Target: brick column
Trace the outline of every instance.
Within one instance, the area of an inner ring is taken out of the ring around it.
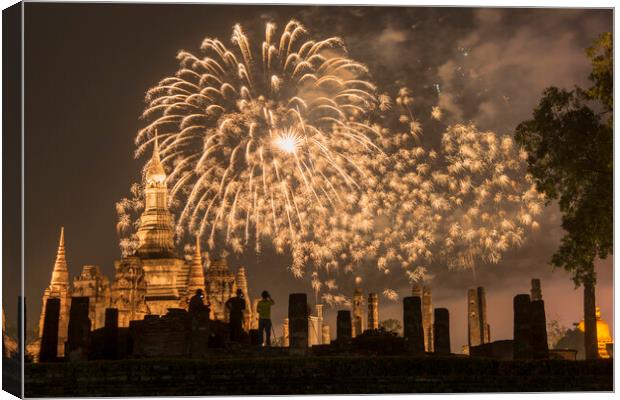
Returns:
[[[308,347],[308,313],[307,295],[304,293],[295,293],[289,295],[288,321],[289,335],[289,348],[294,352],[301,352],[305,353]]]
[[[285,347],[289,347],[290,343],[289,328],[289,322],[288,318],[284,318],[282,329],[283,333],[283,346]]]
[[[89,318],[89,297],[73,297],[71,303],[68,328],[68,338],[65,347],[65,359],[68,361],[86,360],[88,355],[88,344],[90,332],[91,322]]]
[[[118,355],[118,336],[119,332],[118,327],[118,309],[114,308],[105,308],[104,338],[103,355],[104,359],[116,359]]]
[[[352,323],[351,312],[348,310],[339,310],[337,314],[337,341],[344,343],[350,342],[352,338]]]
[[[440,354],[451,354],[450,338],[449,315],[448,309],[444,308],[436,308],[434,311],[433,335],[434,339],[434,352]]]
[[[42,335],[41,342],[39,360],[41,362],[51,362],[57,360],[59,327],[60,309],[60,298],[47,298],[46,303]]]
[[[379,318],[378,301],[379,301],[377,293],[369,293],[368,300],[368,329],[378,329],[379,325]]]
[[[326,324],[323,324],[322,329],[322,344],[327,344],[328,346],[331,342],[330,330],[330,326]]]
[[[422,316],[421,305],[421,298],[416,296],[403,298],[403,314],[404,336],[410,351],[415,354],[424,354],[424,336]]]
[[[531,332],[532,344],[532,355],[534,359],[547,359],[549,355],[546,326],[546,320],[544,304],[544,300],[538,300],[530,303]]]
[[[532,333],[531,326],[530,303],[530,296],[526,294],[520,294],[515,296],[513,301],[514,317],[514,331],[513,354],[514,359],[532,359]]]

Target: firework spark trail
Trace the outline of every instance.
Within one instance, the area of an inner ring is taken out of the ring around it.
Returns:
[[[535,229],[544,200],[524,171],[524,156],[508,137],[499,137],[491,132],[480,132],[472,125],[456,125],[445,130],[438,150],[420,147],[421,123],[415,119],[411,91],[403,87],[393,101],[387,93],[376,95],[376,87],[367,80],[367,67],[348,58],[341,39],[307,40],[308,33],[298,22],[292,20],[277,39],[275,24],[267,24],[264,40],[257,52],[239,25],[234,27],[230,49],[217,39],[204,39],[201,58],[184,51],[178,53],[180,68],[175,76],[164,79],[146,93],[147,106],[143,115],[147,125],[136,135],[137,157],[150,147],[158,130],[162,160],[168,172],[171,206],[178,209],[177,237],[196,233],[213,249],[241,253],[252,247],[259,252],[264,241],[280,253],[291,253],[293,274],[300,278],[309,265],[315,270],[308,278],[316,296],[333,305],[347,303],[345,295],[328,293],[338,289],[335,277],[360,275],[366,267],[378,268],[388,279],[396,269],[408,280],[421,281],[429,266],[436,262],[451,268],[473,268],[476,262],[497,263],[508,248],[522,244],[528,229]],[[133,229],[132,214],[140,211],[140,200],[135,196],[118,202],[119,232]],[[383,294],[389,299],[398,299],[398,293],[387,287]],[[124,252],[132,252],[132,240],[124,238]]]

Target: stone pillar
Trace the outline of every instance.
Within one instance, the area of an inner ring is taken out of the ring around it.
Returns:
[[[116,359],[118,355],[118,337],[119,333],[118,326],[118,309],[114,308],[106,308],[105,311],[104,334],[104,338],[103,355],[104,359]]]
[[[484,343],[491,343],[490,334],[490,326],[487,321],[487,312],[486,295],[486,291],[484,287],[478,287],[477,289],[479,301],[480,313],[480,320],[482,332],[482,338]]]
[[[68,339],[65,346],[65,359],[68,361],[75,361],[86,360],[88,355],[88,345],[91,323],[89,316],[89,297],[73,297],[71,303],[68,328]]]
[[[432,297],[430,285],[414,284],[412,288],[412,296],[421,298],[422,304],[422,316],[425,344],[425,349],[428,353],[433,351],[433,318]]]
[[[450,338],[449,315],[448,309],[444,308],[436,308],[434,311],[433,338],[434,336],[434,352],[440,354],[451,354]]]
[[[323,344],[322,338],[323,326],[324,322],[323,317],[323,304],[316,304],[315,306],[317,322],[316,321],[317,337],[317,344]]]
[[[537,300],[530,303],[531,336],[532,340],[532,355],[534,359],[547,359],[549,356],[546,326],[546,320],[544,304],[544,300]]]
[[[350,341],[352,337],[353,329],[352,325],[351,312],[348,310],[339,310],[337,314],[337,341],[345,343]]]
[[[378,301],[379,301],[377,293],[369,293],[368,300],[368,329],[379,329],[379,318]]]
[[[433,323],[433,313],[432,298],[432,294],[430,286],[425,286],[424,295],[422,299],[422,310],[423,324],[425,340],[425,347],[426,351],[430,352],[434,351]]]
[[[295,293],[289,295],[289,306],[288,310],[289,330],[289,342],[290,350],[297,352],[301,351],[305,353],[308,346],[308,326],[309,318],[307,299],[307,295],[304,293]]]
[[[468,344],[469,348],[482,344],[481,337],[481,333],[479,313],[478,298],[476,289],[473,288],[468,290],[467,299],[468,297]]]
[[[283,324],[282,328],[283,334],[283,346],[285,347],[289,347],[290,342],[289,339],[289,322],[288,318],[285,318]]]
[[[513,359],[532,359],[532,333],[531,326],[530,303],[530,296],[526,294],[520,294],[515,296],[513,301],[514,315],[514,324]]]
[[[490,342],[490,327],[487,322],[486,303],[486,295],[485,290],[483,287],[468,289],[468,342],[469,348]]]
[[[126,348],[121,352],[125,352],[128,355],[134,355],[132,356],[140,355],[142,352],[141,343],[140,339],[142,334],[142,329],[144,325],[144,320],[134,320],[129,322],[128,333],[128,339],[126,344]],[[119,314],[119,316],[123,314]]]
[[[50,362],[58,360],[57,359],[59,328],[60,308],[60,298],[48,298],[46,301],[44,318],[43,321],[43,329],[41,339],[39,362]]]
[[[325,324],[322,327],[322,344],[327,345],[329,345],[331,342],[330,329],[329,325]]]
[[[540,279],[532,279],[531,282],[531,301],[535,301],[542,300],[542,296],[541,285]]]
[[[364,297],[361,289],[356,287],[352,300],[352,337],[362,334],[364,330],[363,311],[363,305]]]
[[[403,314],[404,336],[410,350],[412,352],[416,354],[423,354],[425,349],[424,344],[424,337],[422,315],[421,308],[422,302],[420,297],[413,296],[403,298]]]
[[[315,315],[310,315],[308,320],[309,324],[308,329],[308,345],[313,346],[321,344],[322,332],[319,319]]]

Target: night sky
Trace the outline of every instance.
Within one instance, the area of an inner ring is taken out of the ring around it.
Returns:
[[[97,264],[112,279],[114,260],[120,257],[116,232],[115,202],[128,194],[130,184],[138,180],[145,159],[133,159],[135,132],[144,125],[138,118],[142,112],[145,91],[177,70],[176,52],[181,48],[196,53],[203,37],[217,37],[228,44],[233,24],[241,23],[250,37],[262,37],[265,22],[274,21],[282,28],[291,17],[301,21],[315,37],[342,36],[352,58],[369,66],[373,81],[382,89],[393,92],[403,85],[410,87],[420,107],[438,104],[444,111],[442,122],[425,129],[424,140],[429,147],[438,144],[442,130],[451,123],[473,121],[479,129],[511,134],[518,123],[529,117],[544,88],[553,85],[569,88],[576,84],[586,86],[590,66],[583,50],[602,32],[612,30],[611,10],[418,8],[279,7],[183,5],[55,4],[26,3],[25,182],[25,294],[28,299],[28,323],[30,328],[39,318],[41,295],[50,278],[61,225],[65,226],[67,257],[71,276],[78,274],[84,264]],[[520,248],[510,250],[498,265],[478,265],[475,276],[470,272],[455,272],[440,268],[432,269],[433,306],[450,308],[453,352],[467,342],[466,288],[479,284],[487,288],[488,317],[493,340],[512,338],[512,299],[515,294],[529,292],[530,278],[541,278],[548,319],[556,319],[567,326],[582,319],[582,295],[564,271],[554,271],[547,263],[562,237],[558,208],[552,204],[539,219],[541,228]],[[285,270],[290,260],[266,252],[258,256],[252,253],[231,263],[246,265],[252,297],[267,288],[275,298],[274,321],[277,329],[286,313],[287,294],[297,291],[311,292],[307,282],[296,280]],[[607,322],[612,322],[612,259],[598,264],[597,301]],[[380,319],[401,318],[402,305],[381,298]],[[366,293],[384,289],[367,276],[363,288]],[[404,278],[397,290],[402,297],[411,293]],[[335,322],[335,310],[327,310],[328,320]],[[7,311],[10,317],[15,307],[9,301]],[[341,290],[349,295],[353,287],[342,286]]]

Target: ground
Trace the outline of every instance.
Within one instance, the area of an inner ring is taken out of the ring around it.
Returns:
[[[540,392],[553,391],[613,391],[613,363],[609,360],[585,361],[546,360],[542,361],[502,361],[454,356],[449,357],[371,356],[290,356],[275,355],[270,357],[235,358],[223,357],[196,360],[182,359],[142,359],[111,361],[92,361],[79,363],[27,364],[25,389],[27,397],[100,396],[192,395],[327,394],[380,393]]]

